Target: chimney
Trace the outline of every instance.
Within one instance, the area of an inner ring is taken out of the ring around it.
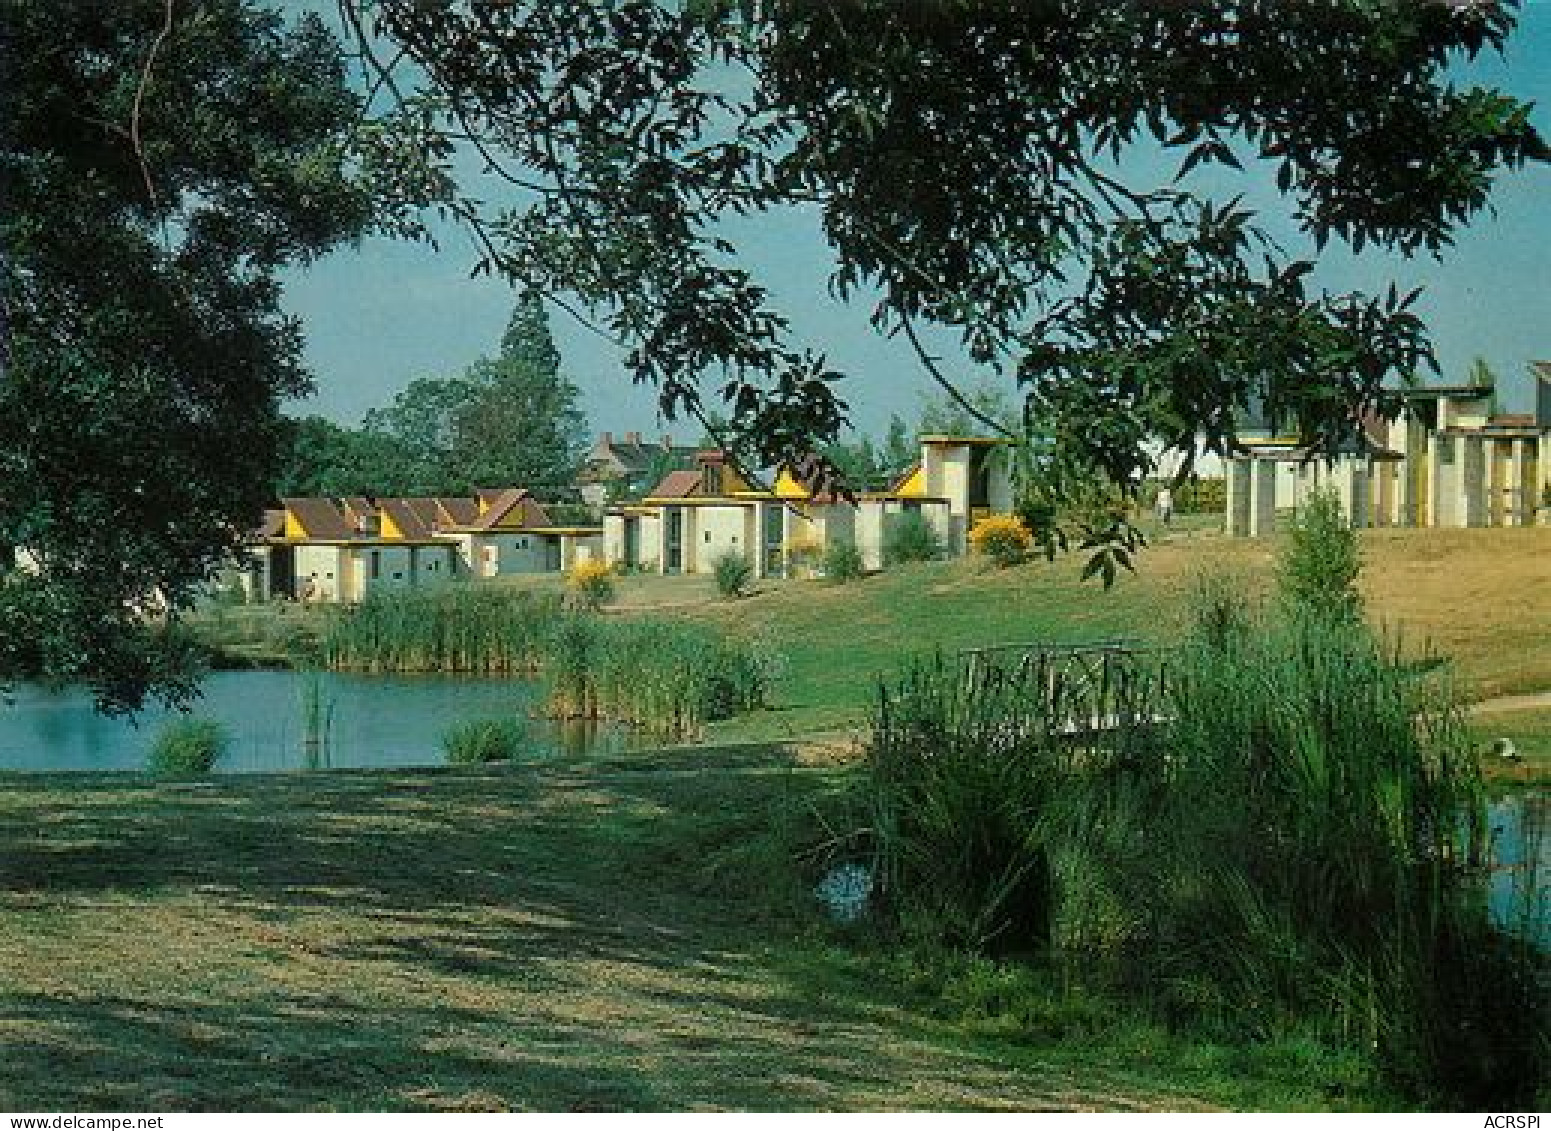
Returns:
[[[602,446],[607,447],[612,446],[613,442],[613,432],[605,431],[601,433],[601,442]]]
[[[662,438],[662,447],[664,451],[671,451],[673,447],[672,437],[670,435],[664,434]]]
[[[626,432],[625,439],[627,445],[638,447],[641,446],[641,433],[637,431]]]

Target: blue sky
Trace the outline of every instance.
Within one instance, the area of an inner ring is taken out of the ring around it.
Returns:
[[[303,320],[316,395],[287,407],[293,414],[316,413],[349,425],[420,377],[452,375],[495,350],[515,298],[508,285],[468,273],[477,256],[465,236],[448,229],[437,252],[427,246],[372,239],[287,275],[285,307]],[[1499,376],[1506,409],[1528,409],[1527,362],[1551,357],[1551,166],[1542,165],[1502,178],[1493,194],[1494,212],[1482,214],[1441,260],[1352,254],[1332,246],[1321,259],[1315,281],[1335,290],[1424,287],[1420,312],[1431,326],[1445,381],[1459,381],[1474,358],[1483,356]],[[867,324],[867,303],[839,304],[826,295],[830,260],[812,213],[790,212],[742,222],[735,238],[803,342],[827,354],[833,366],[849,375],[843,387],[856,428],[878,435],[894,411],[912,420],[932,386],[906,344],[879,338]],[[652,390],[632,386],[615,348],[556,309],[550,314],[567,375],[582,389],[583,408],[595,430],[698,433],[697,425],[660,421]],[[1551,0],[1528,0],[1505,59],[1487,55],[1461,72],[1461,78],[1501,88],[1537,104],[1534,122],[1551,138]],[[987,379],[958,354],[949,337],[934,342],[946,371],[970,386]],[[1144,159],[1131,172],[1146,177],[1162,166]],[[1269,194],[1250,193],[1250,203],[1269,202]],[[1237,182],[1221,196],[1244,190]]]

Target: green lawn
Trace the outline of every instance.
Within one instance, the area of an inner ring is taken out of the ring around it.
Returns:
[[[1110,591],[1081,581],[1071,559],[998,571],[977,561],[927,564],[898,568],[842,586],[808,582],[766,587],[766,591],[736,603],[708,603],[678,614],[722,623],[729,632],[762,640],[786,659],[786,674],[778,688],[773,711],[737,718],[713,729],[719,739],[783,739],[820,733],[840,734],[865,725],[881,677],[894,680],[912,659],[997,643],[1070,643],[1119,638],[1165,641],[1178,631],[1184,613],[1174,585],[1160,577],[1121,578]]]
[[[1007,995],[995,969],[918,969],[896,951],[849,947],[822,923],[775,842],[834,787],[837,771],[798,765],[787,752],[771,749],[694,751],[542,768],[226,777],[181,786],[122,776],[8,775],[0,788],[0,1110],[526,1109],[1187,1109],[1216,1106],[1270,1109],[1385,1104],[1355,1076],[1299,1044],[1244,1049],[1188,1042],[1050,988]]]

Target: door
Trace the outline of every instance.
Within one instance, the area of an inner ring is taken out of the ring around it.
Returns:
[[[639,565],[640,547],[640,519],[628,516],[624,519],[623,536],[623,556],[624,564],[628,567],[635,567]]]
[[[665,573],[676,574],[683,571],[683,541],[684,533],[683,510],[679,507],[666,508],[665,519],[666,523],[665,540]]]
[[[784,555],[785,505],[778,503],[766,503],[763,507],[763,537],[764,551],[763,574],[767,577],[778,578],[784,576]]]

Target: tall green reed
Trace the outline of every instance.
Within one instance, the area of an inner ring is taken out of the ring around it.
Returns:
[[[566,609],[559,597],[484,586],[454,585],[376,595],[352,610],[343,611],[322,638],[319,650],[328,667],[338,670],[543,675],[548,713],[558,717],[618,720],[668,737],[689,737],[702,733],[707,723],[764,705],[780,661],[764,645],[735,643],[709,627],[675,622],[603,616],[591,611]]]
[[[557,622],[544,672],[552,712],[568,718],[613,718],[667,736],[692,736],[701,733],[707,723],[765,705],[777,659],[761,646],[733,643],[705,626],[650,620],[628,620],[573,614]]]
[[[535,672],[541,664],[550,634],[562,611],[559,597],[495,587],[450,584],[374,594],[358,606],[343,610],[324,634],[319,647],[328,666],[336,670],[502,674]]]
[[[1271,618],[1232,601],[1219,586],[1202,605],[1194,634],[1171,658],[1162,709],[1115,710],[1113,699],[1090,715],[1114,724],[1084,732],[1070,722],[1083,714],[1049,672],[1025,661],[918,667],[881,698],[867,761],[884,903],[899,924],[956,947],[992,952],[1025,949],[1052,956],[1070,974],[1129,994],[1173,1024],[1249,1037],[1306,1031],[1369,1055],[1388,1078],[1428,1101],[1504,1107],[1532,1103],[1547,1049],[1546,955],[1491,920],[1485,887],[1491,849],[1482,782],[1457,700],[1443,678],[1404,662],[1356,620],[1283,603]]]
[[[308,769],[327,768],[331,761],[330,743],[333,719],[336,704],[335,699],[326,692],[324,672],[316,668],[305,668],[300,672],[299,695],[302,719],[302,750],[303,766]]]

